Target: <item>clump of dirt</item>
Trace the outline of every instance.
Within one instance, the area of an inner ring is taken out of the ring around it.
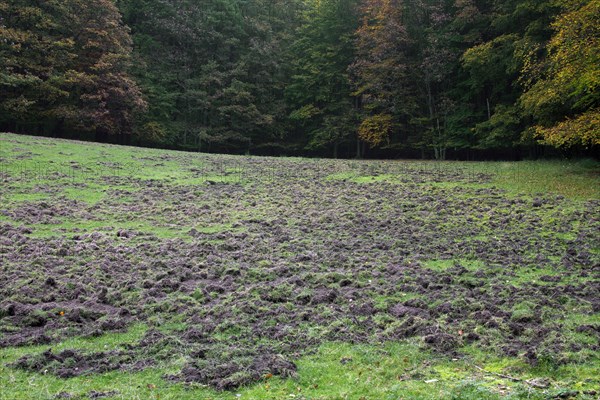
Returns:
[[[113,391],[93,391],[95,390],[91,391],[86,395],[91,399],[95,399],[108,398],[117,396],[121,393],[120,392],[115,390]]]
[[[33,372],[43,373],[44,374],[49,373],[62,378],[67,378],[94,373],[102,373],[122,368],[132,361],[132,354],[118,351],[100,352],[85,354],[77,350],[65,350],[59,353],[55,353],[50,349],[40,354],[23,356],[9,366]]]
[[[198,382],[209,385],[220,390],[229,390],[263,379],[267,376],[275,375],[286,378],[291,377],[295,377],[297,369],[295,364],[281,355],[265,353],[253,356],[249,354],[238,354],[238,357],[230,361],[220,363],[204,359],[198,360],[184,367],[179,375],[168,377],[169,379],[191,383],[192,382]]]
[[[460,342],[457,336],[445,333],[437,333],[428,335],[423,338],[424,342],[438,351],[447,352],[455,349],[459,346]]]

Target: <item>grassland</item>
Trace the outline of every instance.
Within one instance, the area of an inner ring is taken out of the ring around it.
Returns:
[[[0,134],[0,399],[107,398],[132,399],[264,399],[597,398],[600,391],[600,180],[597,162],[451,162],[328,160],[223,156],[126,147]]]

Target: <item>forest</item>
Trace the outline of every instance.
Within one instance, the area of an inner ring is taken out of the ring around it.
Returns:
[[[0,5],[0,131],[207,152],[270,155],[300,155],[348,158],[408,157],[443,159],[502,158],[519,159],[547,154],[594,155],[600,144],[600,0],[93,0],[1,0]]]

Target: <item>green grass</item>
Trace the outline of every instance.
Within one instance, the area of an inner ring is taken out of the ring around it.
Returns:
[[[0,134],[0,158],[4,159],[2,166],[3,170],[21,173],[40,180],[50,179],[67,182],[80,181],[95,176],[134,176],[141,180],[149,179],[184,185],[195,185],[207,182],[242,183],[249,173],[242,168],[225,165],[217,168],[217,173],[211,169],[205,155],[183,159],[181,155],[193,154],[176,151],[139,148],[121,146],[74,141],[61,141],[60,147],[51,139],[4,134]],[[600,199],[600,187],[596,184],[600,171],[600,164],[592,160],[568,161],[475,162],[433,161],[334,161],[339,171],[326,177],[331,180],[346,180],[358,183],[401,182],[404,177],[403,172],[418,170],[433,176],[457,172],[467,178],[467,182],[434,182],[429,185],[444,187],[454,187],[463,185],[480,186],[480,184],[469,183],[468,178],[482,174],[491,176],[491,182],[481,187],[495,186],[514,194],[528,194],[532,196],[541,193],[553,193],[574,199]],[[243,157],[229,156],[225,159],[233,165],[239,164]],[[101,198],[99,194],[92,194],[86,199],[93,202]],[[31,158],[18,158],[19,154],[29,154]],[[86,169],[73,169],[71,165],[81,165]],[[63,179],[53,176],[57,172],[64,174]],[[290,158],[291,162],[303,162],[302,159]],[[201,177],[191,172],[194,168],[200,172]],[[108,153],[111,165],[105,164]]]
[[[575,199],[600,199],[600,188],[597,182],[600,172],[600,166],[598,162],[591,160],[581,160],[579,161],[527,161],[515,163],[498,163],[494,183],[514,193],[542,194],[549,193],[554,193]]]
[[[459,259],[453,259],[449,260],[429,260],[423,263],[428,268],[437,271],[444,271],[456,265],[459,265],[470,270],[480,268],[483,266],[483,263],[477,260]]]
[[[600,198],[600,188],[597,182],[600,172],[600,163],[592,160],[578,160],[574,161],[532,161],[510,162],[461,162],[447,161],[443,162],[433,161],[410,162],[402,167],[411,170],[419,170],[429,174],[441,174],[455,172],[463,174],[466,178],[475,177],[482,174],[491,176],[491,181],[487,184],[482,184],[460,181],[427,182],[426,185],[443,188],[454,188],[467,186],[473,188],[498,187],[514,195],[523,194],[533,196],[551,193],[578,200],[596,199]],[[342,180],[365,184],[380,182],[401,183],[404,176],[401,169],[395,173],[385,173],[385,168],[398,169],[394,164],[387,162],[381,165],[382,173],[371,175],[365,175],[362,170],[353,169],[329,175],[328,180]]]
[[[582,391],[591,390],[599,384],[600,366],[587,363],[571,368],[561,368],[550,370],[534,370],[517,359],[493,357],[473,347],[467,347],[462,350],[467,356],[460,359],[451,359],[433,354],[413,340],[399,343],[384,343],[377,345],[353,345],[346,343],[328,343],[321,346],[316,353],[299,359],[297,377],[285,379],[266,376],[262,382],[230,392],[216,392],[200,385],[183,385],[166,381],[164,376],[178,372],[185,360],[174,360],[140,372],[115,372],[67,379],[60,379],[48,374],[23,372],[4,366],[22,355],[41,352],[51,348],[56,352],[73,348],[85,351],[103,351],[123,349],[124,345],[136,343],[148,328],[144,325],[136,325],[126,333],[114,333],[91,339],[70,339],[54,346],[33,346],[0,350],[0,399],[51,399],[62,391],[83,399],[92,391],[104,392],[117,391],[115,399],[277,399],[291,398],[302,399],[394,399],[401,398],[420,399],[445,398],[468,399],[498,399],[506,397],[542,399],[567,387],[576,387]],[[523,382],[536,377],[548,379],[551,384],[546,390],[535,390]],[[497,374],[518,378],[522,382],[515,382]]]
[[[120,230],[132,230],[138,232],[150,233],[160,238],[171,239],[187,236],[187,230],[183,227],[170,227],[159,224],[152,224],[145,220],[119,221],[112,220],[94,221],[65,220],[58,224],[34,224],[30,225],[33,229],[31,236],[42,238],[55,236],[64,232],[75,232],[82,233],[96,231],[96,230],[105,231],[108,229],[114,234]]]

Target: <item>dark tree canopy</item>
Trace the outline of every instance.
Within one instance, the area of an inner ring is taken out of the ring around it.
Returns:
[[[577,151],[595,151],[600,143],[599,122],[600,1],[594,0],[117,0],[0,0],[0,130],[86,138],[90,131],[104,137],[131,137],[140,144],[204,151],[243,152],[273,154],[314,154],[350,157],[411,155],[441,159],[480,151],[519,151],[523,156],[542,145]]]
[[[109,134],[128,134],[133,130],[134,113],[145,109],[146,104],[137,85],[128,72],[132,51],[129,29],[121,22],[121,14],[112,1],[106,0],[87,1],[81,0],[53,0],[41,2],[5,1],[0,4],[0,91],[0,120],[29,126],[35,126],[37,130],[70,128],[76,131],[98,131]]]

